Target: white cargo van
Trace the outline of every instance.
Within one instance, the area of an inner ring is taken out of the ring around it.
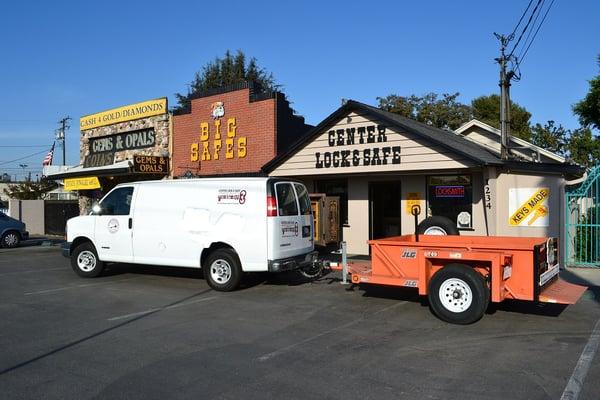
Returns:
[[[139,182],[118,185],[95,206],[91,214],[70,219],[67,223],[67,242],[62,253],[71,259],[71,265],[76,273],[84,277],[95,277],[101,273],[106,262],[119,262],[168,266],[202,268],[209,285],[216,290],[227,291],[237,289],[243,272],[269,271],[275,272],[305,267],[315,260],[311,206],[306,187],[299,182],[272,178],[206,178]]]

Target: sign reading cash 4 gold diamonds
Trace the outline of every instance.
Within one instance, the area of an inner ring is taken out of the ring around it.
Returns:
[[[550,189],[546,187],[540,188],[513,188],[509,189],[509,225],[517,227],[545,227],[549,226],[549,217],[550,215],[549,206]]]
[[[93,114],[84,116],[80,118],[80,130],[82,131],[113,124],[133,120],[164,114],[167,112],[167,98],[159,98],[116,108]]]

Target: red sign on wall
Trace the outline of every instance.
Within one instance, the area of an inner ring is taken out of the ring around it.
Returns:
[[[449,198],[465,197],[465,186],[435,186],[435,193],[436,197],[441,198]]]

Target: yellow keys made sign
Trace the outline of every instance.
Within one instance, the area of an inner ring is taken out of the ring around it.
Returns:
[[[511,188],[509,191],[509,224],[512,226],[549,226],[549,215],[548,200],[550,196],[550,189],[546,187],[542,188]]]

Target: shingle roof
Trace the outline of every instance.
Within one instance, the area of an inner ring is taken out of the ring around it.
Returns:
[[[480,165],[503,165],[502,160],[482,147],[456,134],[389,112],[349,99],[343,106],[339,108],[290,147],[288,151],[278,156],[263,166],[263,171],[269,172],[291,157],[306,144],[315,138],[325,130],[339,121],[343,117],[352,111],[365,112],[388,123],[393,128],[413,134],[430,142],[446,148],[455,153],[463,156]]]

